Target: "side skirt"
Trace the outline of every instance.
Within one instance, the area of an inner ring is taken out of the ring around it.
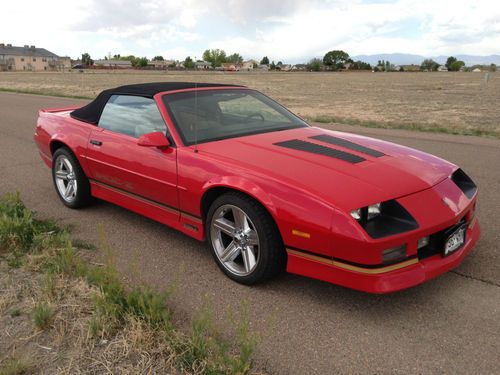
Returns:
[[[90,183],[92,196],[120,206],[141,215],[166,225],[200,241],[204,240],[204,225],[201,219],[175,209],[123,191],[119,189],[91,180]]]

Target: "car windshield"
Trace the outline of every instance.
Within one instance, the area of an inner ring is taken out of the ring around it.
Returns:
[[[200,143],[248,135],[309,126],[306,123],[280,105],[264,95],[256,91],[245,89],[227,89],[221,90],[192,91],[163,95],[163,101],[185,145],[191,145],[195,143]]]

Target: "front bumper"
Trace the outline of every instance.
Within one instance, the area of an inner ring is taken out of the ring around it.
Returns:
[[[396,265],[385,267],[381,269],[368,268],[364,269],[321,257],[293,250],[287,248],[288,256],[287,272],[303,275],[365,292],[381,294],[393,292],[415,286],[442,274],[457,267],[470,252],[479,238],[480,234],[480,228],[477,220],[473,220],[467,229],[465,245],[453,254],[444,258],[438,254],[422,260],[415,259],[411,262],[403,262],[402,267]]]

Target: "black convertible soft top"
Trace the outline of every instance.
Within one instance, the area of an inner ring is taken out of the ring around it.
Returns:
[[[97,124],[99,120],[104,107],[112,95],[133,95],[151,98],[156,94],[160,92],[187,89],[228,86],[235,87],[244,87],[244,86],[225,84],[204,83],[184,82],[156,82],[152,83],[147,83],[126,85],[102,91],[93,101],[86,105],[71,112],[70,116],[78,120],[93,124]]]

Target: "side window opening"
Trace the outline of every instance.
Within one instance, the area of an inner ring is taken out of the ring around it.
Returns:
[[[129,95],[112,95],[105,106],[101,115],[98,126],[111,131],[131,136],[137,138],[144,134],[159,131],[166,132],[167,128],[155,101],[153,99]]]

